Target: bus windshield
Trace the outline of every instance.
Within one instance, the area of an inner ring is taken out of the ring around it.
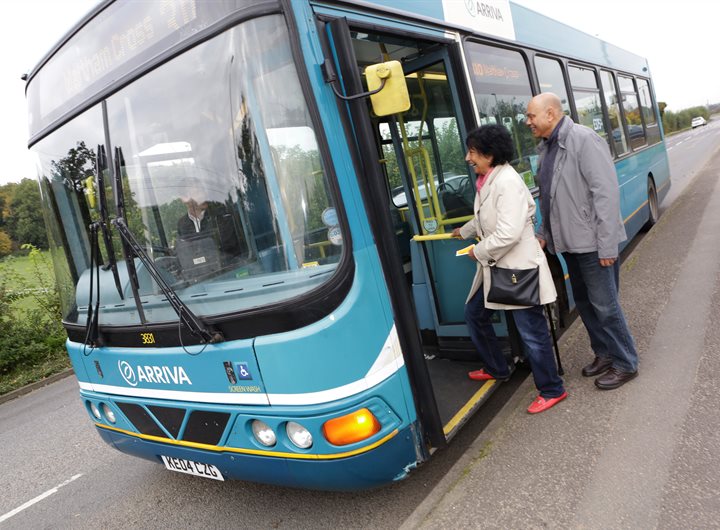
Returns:
[[[310,116],[293,60],[284,17],[276,15],[249,20],[185,52],[108,97],[33,146],[42,185],[65,321],[85,323],[90,292],[90,249],[89,224],[99,219],[104,205],[110,218],[122,215],[133,234],[167,282],[196,315],[205,316],[238,312],[298,297],[329,280],[339,261],[343,241]],[[121,238],[108,223],[114,245],[101,246],[105,264],[109,247],[114,249],[120,285],[118,290],[111,267],[100,267],[100,325],[141,324],[132,288],[135,281],[146,323],[174,321],[178,318],[140,260],[124,255]],[[107,151],[107,165],[98,164],[98,151]],[[116,208],[120,198],[124,208]]]

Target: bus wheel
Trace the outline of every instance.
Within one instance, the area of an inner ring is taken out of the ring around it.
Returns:
[[[650,179],[648,179],[648,199],[649,217],[642,229],[644,231],[648,231],[657,223],[659,216],[659,208],[657,194],[654,182]]]

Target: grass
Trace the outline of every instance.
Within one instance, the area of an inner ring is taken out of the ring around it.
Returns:
[[[12,255],[0,260],[0,285],[6,284],[9,289],[21,282],[29,286],[38,285],[38,273],[44,284],[49,285],[53,285],[54,279],[51,270],[43,268],[37,269],[29,255]],[[19,316],[25,311],[37,308],[37,304],[33,296],[28,296],[17,301],[12,304],[12,308],[18,312]],[[40,251],[41,259],[46,260],[50,263],[50,255],[49,251]]]
[[[21,367],[14,370],[0,378],[0,395],[4,394],[63,371],[71,367],[70,360],[65,352],[61,351],[56,354],[46,358],[43,362],[31,367]]]
[[[71,366],[65,349],[61,346],[48,347],[47,342],[35,343],[33,338],[30,343],[21,341],[23,336],[34,337],[42,336],[43,342],[49,339],[56,344],[61,344],[65,334],[54,326],[52,331],[43,327],[41,333],[37,332],[39,326],[47,326],[47,320],[35,322],[31,313],[43,309],[41,302],[47,302],[45,296],[53,296],[39,291],[12,301],[6,293],[18,290],[54,286],[54,276],[50,265],[50,255],[48,251],[36,253],[34,260],[30,255],[13,255],[0,260],[0,286],[4,286],[6,290],[2,295],[9,309],[9,315],[0,315],[6,324],[11,321],[11,326],[3,340],[4,347],[11,349],[0,352],[0,356],[5,356],[6,362],[13,354],[21,356],[15,366],[6,364],[6,371],[0,378],[0,394],[6,393],[65,370]],[[25,354],[20,352],[27,352],[29,356],[24,358]],[[50,352],[44,355],[39,352]]]

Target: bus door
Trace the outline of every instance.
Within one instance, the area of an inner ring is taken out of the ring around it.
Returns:
[[[366,101],[363,116],[358,114],[359,106],[351,107],[355,139],[363,153],[374,153],[381,178],[365,178],[364,186],[374,186],[371,201],[388,206],[380,215],[388,217],[385,228],[373,227],[376,242],[396,240],[395,263],[384,262],[382,266],[395,270],[402,267],[405,285],[387,283],[393,297],[408,289],[413,300],[410,306],[393,305],[399,334],[418,335],[422,340],[414,346],[401,343],[414,388],[415,398],[434,406],[442,427],[442,436],[449,440],[496,386],[495,380],[481,384],[468,379],[467,372],[482,367],[472,346],[464,320],[464,304],[476,267],[468,258],[455,253],[472,243],[448,237],[453,229],[470,219],[475,192],[474,178],[465,161],[464,139],[468,128],[466,117],[472,115],[469,103],[461,113],[462,85],[451,60],[453,42],[423,41],[414,36],[402,37],[396,32],[351,31],[344,19],[336,19],[327,26],[331,46],[347,48],[336,54],[338,71],[345,77],[357,76],[368,65],[396,59],[402,63],[411,98],[411,108],[406,112],[386,117],[376,117]],[[359,126],[360,121],[371,122],[372,138]],[[371,211],[376,204],[365,206]]]

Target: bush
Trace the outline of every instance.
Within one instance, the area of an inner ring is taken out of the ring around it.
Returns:
[[[666,134],[677,131],[689,128],[691,125],[691,119],[700,115],[709,121],[710,116],[707,108],[703,106],[699,106],[681,110],[677,112],[665,111],[662,116],[663,128]]]
[[[4,266],[0,278],[0,380],[19,370],[31,370],[51,359],[56,359],[66,355],[63,347],[66,335],[61,323],[61,315],[59,297],[55,287],[49,258],[34,247],[25,245],[32,265],[31,279],[17,273],[8,266]],[[34,303],[27,309],[18,308],[18,302],[31,298]]]

